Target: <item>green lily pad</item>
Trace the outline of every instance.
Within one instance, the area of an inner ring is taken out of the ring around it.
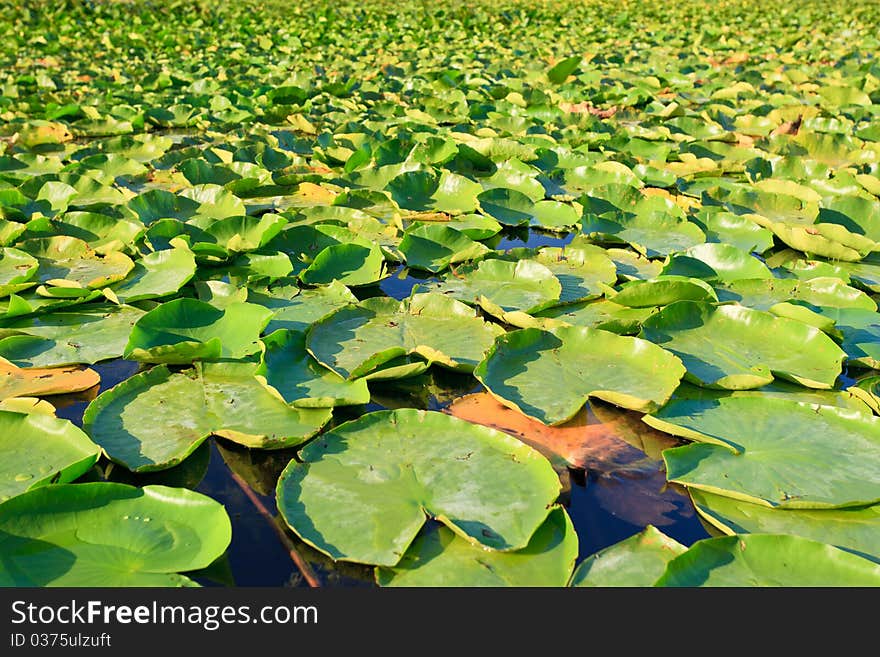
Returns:
[[[847,364],[880,369],[880,313],[859,308],[823,308],[820,314],[834,321],[835,330],[841,337],[841,347],[847,355]]]
[[[836,308],[855,308],[871,311],[876,310],[876,302],[862,291],[847,285],[842,281],[833,277],[816,277],[805,280],[789,279],[746,280],[735,281],[714,287],[721,301],[735,301],[741,305],[755,309],[776,312],[779,306],[788,302],[799,302],[813,306]]]
[[[194,369],[173,373],[163,365],[133,376],[101,394],[89,404],[83,417],[84,429],[112,460],[135,472],[146,472],[167,469],[181,462],[212,434],[252,448],[279,449],[300,444],[313,436],[330,419],[331,409],[297,409],[288,405],[274,389],[268,387],[255,377],[256,364],[226,362],[222,363],[197,363]],[[155,422],[157,413],[161,415],[163,421]]]
[[[668,562],[688,549],[650,524],[644,530],[588,557],[579,565],[572,578],[571,586],[580,587],[651,587],[665,572]]]
[[[775,375],[811,388],[831,388],[840,373],[845,354],[829,337],[817,329],[797,321],[736,305],[721,305],[679,300],[643,322],[641,336],[679,356],[687,369],[686,379],[703,386],[731,389],[757,388],[772,381]]]
[[[815,223],[792,220],[776,220],[756,214],[743,215],[761,226],[771,230],[776,237],[790,247],[808,254],[849,262],[856,262],[862,259],[877,248],[877,243],[861,234],[851,232],[842,225],[830,223]]]
[[[247,297],[249,302],[265,307],[273,311],[272,318],[264,330],[265,335],[281,329],[288,329],[296,331],[304,331],[316,321],[336,310],[350,304],[356,304],[358,300],[345,285],[337,281],[325,286],[312,289],[301,289],[284,281],[280,281],[275,285],[250,290]]]
[[[848,550],[876,562],[880,562],[880,504],[858,508],[834,509],[778,509],[750,503],[692,488],[688,491],[699,515],[713,526],[727,534],[787,534],[800,536]]]
[[[87,587],[196,586],[195,582],[178,573],[204,568],[224,553],[231,540],[231,523],[223,506],[206,496],[191,490],[158,486],[135,487],[116,483],[52,484],[29,492],[0,505],[0,531],[4,568],[0,569],[0,586],[44,586]]]
[[[663,451],[668,480],[757,504],[791,508],[839,508],[880,502],[880,483],[870,474],[880,461],[880,418],[851,409],[800,402],[777,396],[756,395],[734,396],[711,399],[673,399],[662,409],[642,419],[654,428],[700,442]]]
[[[470,543],[508,552],[525,548],[536,530],[544,522],[561,486],[550,464],[538,452],[507,434],[436,412],[404,409],[369,413],[330,431],[301,450],[302,463],[292,460],[279,479],[277,493],[279,511],[289,526],[306,542],[336,560],[391,566],[397,566],[429,516],[436,519]]]
[[[625,212],[611,213],[599,215],[585,214],[581,222],[583,232],[592,238],[606,241],[627,243],[634,249],[648,257],[665,256],[705,242],[705,233],[694,223],[689,222],[681,209],[670,201],[661,197],[651,197],[643,199]]]
[[[435,211],[456,214],[474,211],[477,207],[477,197],[482,191],[482,186],[466,177],[444,170],[439,177],[431,171],[407,171],[397,176],[389,182],[386,188],[395,202],[403,209],[414,211]]]
[[[773,247],[773,233],[769,230],[742,216],[728,212],[714,212],[700,218],[708,242],[718,242],[731,245],[746,252],[763,253]]]
[[[501,403],[545,424],[560,425],[575,416],[591,396],[625,408],[647,412],[659,408],[668,400],[679,383],[684,372],[681,362],[670,353],[644,340],[621,336],[597,329],[576,327],[563,327],[548,331],[530,328],[511,332],[500,337],[473,373]]]
[[[75,238],[64,236],[33,239],[20,243],[19,248],[36,258],[40,264],[35,278],[41,283],[64,287],[74,287],[94,289],[104,287],[125,278],[134,267],[132,260],[124,254],[116,251],[100,256],[83,241]]]
[[[682,255],[672,256],[671,261],[664,269],[663,274],[674,274],[679,273],[676,269],[676,259],[693,259],[709,268],[706,274],[696,276],[707,280],[732,281],[746,279],[771,279],[773,275],[766,265],[756,258],[736,247],[728,244],[714,243],[703,243],[687,249]]]
[[[288,404],[301,408],[317,408],[365,404],[370,401],[370,392],[365,379],[349,381],[318,363],[306,350],[305,333],[300,331],[279,330],[263,338],[264,351],[260,368],[256,369],[257,374],[263,376],[268,384],[279,392]]]
[[[310,265],[300,273],[300,280],[307,285],[326,285],[336,281],[351,286],[369,285],[378,282],[386,275],[385,259],[381,249],[373,245],[367,247],[356,244],[340,244],[327,247],[318,254]]]
[[[146,362],[177,364],[188,364],[196,360],[215,360],[223,358],[242,358],[260,350],[259,334],[272,316],[271,311],[258,305],[246,303],[231,303],[221,310],[208,303],[194,299],[180,298],[163,304],[144,314],[133,326],[124,354],[124,358]]]
[[[432,290],[451,296],[465,303],[478,305],[494,316],[501,318],[508,312],[517,311],[533,313],[558,303],[563,288],[558,278],[543,264],[530,260],[520,260],[515,262],[495,258],[482,261],[475,265],[463,265],[446,276],[445,280],[431,287]]]
[[[656,312],[656,308],[630,308],[606,299],[602,299],[569,305],[555,307],[535,313],[535,319],[539,321],[546,319],[554,321],[559,325],[566,325],[595,328],[622,335],[635,334],[639,332],[642,322]]]
[[[558,279],[562,288],[559,298],[560,303],[574,303],[601,296],[617,279],[616,266],[608,257],[602,248],[592,245],[570,245],[566,247],[546,247],[539,250],[534,259],[548,268]]]
[[[262,247],[278,234],[287,223],[286,219],[279,215],[266,213],[260,217],[242,216],[231,216],[219,219],[203,227],[206,234],[228,253],[236,253],[255,250]]]
[[[112,286],[112,291],[122,304],[147,299],[161,298],[175,293],[195,275],[196,263],[194,255],[187,248],[174,248],[148,254],[138,260],[130,274],[121,282]]]
[[[678,300],[703,301],[712,302],[718,300],[715,292],[710,285],[700,279],[674,275],[664,275],[656,278],[643,280],[634,280],[624,284],[617,293],[610,297],[615,304],[632,308],[647,308],[665,306]]]
[[[376,567],[376,580],[380,586],[410,587],[421,586],[465,587],[486,586],[565,586],[571,575],[577,555],[578,541],[571,521],[562,507],[556,507],[537,530],[525,548],[512,552],[502,552],[485,549],[459,537],[448,527],[438,524],[427,527],[417,536],[399,563],[394,567]]]
[[[99,448],[77,427],[69,421],[42,414],[24,414],[0,410],[0,497],[0,502],[21,494],[28,490],[49,484],[71,482],[86,473],[96,462],[101,453]]]
[[[625,280],[646,280],[655,278],[660,275],[663,267],[662,263],[658,261],[653,261],[641,254],[627,249],[615,248],[610,248],[605,251],[615,264],[617,268],[618,277]],[[576,243],[578,238],[574,239],[572,244]]]
[[[350,380],[372,373],[380,366],[404,355],[417,355],[429,364],[434,363],[458,371],[471,372],[492,344],[495,337],[504,331],[498,327],[486,322],[472,309],[464,304],[435,293],[423,293],[399,302],[389,298],[372,298],[339,310],[312,325],[306,341],[309,352],[321,363]]]
[[[502,229],[502,225],[493,218],[488,216],[477,214],[466,214],[455,216],[443,224],[462,233],[473,240],[483,240],[488,239],[499,233]]]
[[[404,235],[399,247],[409,267],[429,271],[435,273],[446,269],[449,265],[468,260],[476,259],[489,252],[488,247],[471,239],[461,232],[442,224],[420,224],[408,230]]]
[[[667,565],[666,571],[654,585],[665,587],[725,586],[734,587],[774,586],[789,587],[821,587],[880,586],[880,565],[830,545],[795,536],[767,534],[745,534],[701,540]]]
[[[90,306],[82,310],[58,311],[5,322],[0,331],[0,355],[20,366],[45,367],[82,363],[89,364],[121,357],[133,327],[144,315],[144,311],[132,306]]]
[[[529,196],[520,191],[499,187],[483,191],[478,197],[482,211],[495,219],[502,224],[509,226],[518,226],[530,224],[534,216],[533,212],[535,204]]]
[[[38,270],[39,264],[36,258],[25,252],[18,249],[3,247],[0,251],[0,296],[6,296],[32,287],[37,284],[36,280],[30,282]]]

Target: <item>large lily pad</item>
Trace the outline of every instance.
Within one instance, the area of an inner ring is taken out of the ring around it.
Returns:
[[[145,315],[144,311],[132,306],[92,306],[88,309],[55,312],[9,321],[0,330],[0,355],[20,366],[39,367],[49,367],[81,363],[88,364],[121,357],[133,326]]]
[[[718,301],[716,293],[708,283],[697,278],[674,275],[664,275],[656,278],[643,280],[634,280],[624,284],[616,294],[609,295],[615,304],[632,308],[648,308],[664,306],[679,300],[704,301]]]
[[[412,587],[419,586],[453,586],[464,587],[487,586],[565,586],[571,575],[577,555],[578,541],[571,521],[562,507],[556,507],[537,530],[525,548],[512,552],[502,552],[485,549],[457,536],[451,529],[441,524],[433,524],[423,530],[413,542],[402,559],[394,568],[376,567],[376,580],[382,586]]]
[[[30,489],[52,483],[73,481],[89,470],[98,459],[101,450],[81,430],[69,421],[42,414],[25,414],[0,410],[0,502],[25,492]]]
[[[727,586],[737,587],[754,586],[809,587],[880,586],[880,565],[830,545],[795,536],[768,534],[746,534],[707,539],[697,542],[686,552],[670,562],[665,572],[655,585],[664,587]]]
[[[643,321],[656,312],[656,308],[630,308],[606,299],[602,299],[546,309],[535,314],[535,319],[540,322],[546,319],[561,325],[569,325],[596,328],[623,335],[638,333]]]
[[[441,224],[421,224],[412,228],[405,233],[399,247],[404,256],[409,267],[425,270],[436,273],[455,263],[478,258],[489,251],[488,247],[471,239],[457,230]]]
[[[502,319],[507,312],[516,311],[533,313],[558,303],[562,292],[562,286],[558,278],[543,264],[530,260],[520,260],[516,262],[493,258],[482,261],[475,266],[462,266],[446,276],[445,280],[431,288],[437,291],[469,304],[479,305],[489,313]]]
[[[776,375],[812,388],[831,388],[840,373],[845,354],[829,337],[817,329],[797,321],[736,305],[717,305],[682,300],[670,305],[643,322],[641,336],[678,355],[687,369],[686,379],[710,387],[733,389],[756,388],[771,382]]]
[[[308,333],[307,346],[310,353],[321,363],[348,379],[355,379],[368,374],[399,357],[410,355],[418,356],[428,363],[434,363],[457,371],[470,372],[479,363],[497,335],[503,332],[500,328],[483,320],[474,310],[464,304],[435,293],[423,293],[400,302],[387,298],[373,298],[337,311],[314,324]]]
[[[686,551],[686,547],[661,532],[652,525],[648,525],[644,530],[624,540],[587,557],[578,567],[573,576],[570,586],[583,587],[644,587],[651,586],[664,574],[668,562]]]
[[[754,395],[672,400],[662,409],[642,419],[655,428],[699,442],[663,451],[668,480],[692,487],[767,506],[794,508],[839,508],[872,504],[880,501],[880,484],[872,474],[880,463],[880,419],[857,410],[794,401],[781,396]]]
[[[134,267],[133,261],[126,255],[118,251],[114,251],[102,256],[93,251],[86,242],[72,237],[63,236],[27,240],[21,243],[20,248],[37,259],[39,266],[36,277],[39,282],[54,286],[92,289],[104,287],[125,278]]]
[[[546,266],[557,278],[561,284],[560,303],[574,303],[601,296],[617,279],[616,267],[601,247],[583,244],[561,248],[549,247],[540,249],[534,259]]]
[[[573,417],[591,396],[623,407],[647,412],[659,408],[669,399],[685,372],[680,360],[670,353],[644,340],[621,336],[602,330],[578,327],[562,327],[551,331],[524,329],[500,336],[474,374],[496,398],[504,404],[546,424],[561,424]]]
[[[241,358],[260,350],[259,334],[272,316],[271,311],[258,305],[245,303],[231,303],[221,310],[208,303],[194,299],[180,298],[163,304],[146,313],[134,324],[125,348],[125,358],[146,362],[177,364],[188,364],[196,360],[216,360],[222,358]]]
[[[301,289],[296,286],[280,281],[278,285],[249,291],[247,298],[249,302],[263,306],[273,311],[272,318],[264,330],[267,335],[280,329],[304,331],[316,321],[336,310],[350,304],[356,304],[358,300],[345,285],[336,281],[328,285],[310,289]]]
[[[124,281],[112,286],[113,293],[123,304],[141,300],[164,297],[175,293],[196,274],[196,264],[194,255],[187,248],[174,248],[148,254],[136,262],[134,268]]]
[[[625,213],[611,213],[600,215],[586,214],[582,220],[583,232],[596,239],[614,242],[625,242],[638,252],[650,257],[663,256],[692,247],[705,241],[705,234],[697,225],[688,221],[682,210],[673,203],[661,197],[649,197],[639,202]]]
[[[20,368],[11,363],[0,360],[0,401],[17,397],[40,396],[83,391],[100,384],[100,376],[94,370],[71,367],[53,368]]]
[[[280,393],[287,403],[300,408],[318,408],[369,403],[370,393],[365,379],[348,380],[317,362],[306,350],[305,332],[280,329],[263,339],[264,351],[261,365],[256,372],[265,378],[266,382]]]
[[[223,506],[202,494],[185,489],[160,486],[135,487],[116,483],[99,483],[50,485],[24,494],[0,505],[0,563],[0,586],[83,586],[88,587],[195,586],[194,581],[177,573],[205,568],[223,553],[231,541],[231,523]]]
[[[296,409],[289,406],[277,393],[254,376],[256,366],[250,363],[197,363],[194,369],[173,374],[166,366],[159,366],[130,378],[103,393],[90,403],[83,417],[84,429],[104,450],[111,459],[134,471],[143,472],[167,469],[181,462],[211,435],[218,435],[251,448],[277,449],[298,445],[314,435],[328,421],[331,414],[330,409]],[[158,412],[163,421],[155,422]]]
[[[852,551],[876,562],[880,562],[880,505],[841,509],[775,509],[696,489],[690,489],[691,498],[700,516],[715,527],[727,534],[764,533],[797,535]]]
[[[0,296],[4,296],[30,288],[37,284],[36,280],[30,282],[38,270],[39,264],[38,260],[31,255],[18,249],[3,247],[0,251]]]
[[[525,548],[536,530],[545,520],[561,486],[550,464],[539,453],[509,435],[440,413],[405,409],[373,412],[333,429],[301,451],[302,463],[292,460],[280,477],[277,490],[278,507],[287,524],[305,541],[334,559],[395,567],[399,563],[428,517],[434,517],[468,542],[505,552]]]

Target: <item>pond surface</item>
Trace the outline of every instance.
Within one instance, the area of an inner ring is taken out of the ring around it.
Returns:
[[[344,563],[335,564],[285,530],[286,542],[282,540],[272,517],[277,514],[274,492],[275,481],[297,450],[264,451],[247,449],[216,437],[206,442],[180,466],[150,475],[135,475],[102,458],[92,476],[139,485],[163,484],[193,488],[224,504],[232,520],[232,540],[224,561],[194,578],[204,585],[277,586],[309,586],[288,551],[291,545],[306,560],[321,584],[329,586],[373,586],[372,569]],[[563,484],[562,499],[579,537],[579,560],[640,531],[649,523],[686,546],[709,536],[683,489],[666,483],[660,450],[675,443],[674,439],[661,438],[638,421],[638,416],[598,402],[579,419],[587,430],[605,427],[594,449],[588,450],[586,468],[556,467]],[[370,405],[334,409],[334,425],[368,412],[387,408],[412,407],[434,410],[446,410],[453,400],[485,390],[473,377],[433,368],[426,375],[372,385]],[[83,413],[91,398],[136,373],[140,364],[120,359],[91,366],[101,375],[101,389],[52,399],[58,409],[56,414],[81,426]],[[414,286],[436,280],[426,276],[415,276],[402,265],[375,288],[358,290],[359,298],[384,294],[400,299],[410,295]],[[560,236],[533,230],[520,230],[500,235],[494,248],[501,250],[520,247],[564,246],[574,235]],[[261,511],[254,503],[255,498],[265,508]]]

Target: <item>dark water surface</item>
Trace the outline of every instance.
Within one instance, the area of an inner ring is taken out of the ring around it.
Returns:
[[[232,542],[224,558],[208,571],[192,575],[204,585],[271,586],[308,586],[289,553],[289,547],[278,535],[274,490],[280,472],[294,456],[295,450],[270,451],[250,450],[221,439],[210,439],[180,466],[149,475],[135,475],[103,459],[96,468],[95,477],[141,485],[162,484],[194,488],[226,506],[233,526]],[[579,560],[640,531],[646,525],[651,523],[686,546],[708,535],[683,489],[667,485],[659,450],[620,442],[611,458],[582,468],[560,472],[564,489],[561,499],[571,517],[580,542]],[[458,397],[484,389],[474,378],[433,368],[423,376],[371,386],[372,402],[364,407],[334,409],[334,425],[368,412],[385,408],[408,407],[441,410]],[[297,539],[290,531],[286,531],[287,540],[306,561],[324,586],[373,586],[371,569],[350,564],[336,564]],[[412,273],[401,266],[372,290],[358,290],[359,297],[387,294],[399,299],[408,296],[415,285],[430,283],[437,278]],[[502,235],[493,246],[498,249],[565,245],[572,235],[561,237],[534,231],[519,231]],[[118,360],[92,366],[101,376],[101,392],[135,374],[139,364]],[[58,407],[57,414],[81,426],[84,409],[98,391],[86,394],[60,396],[52,400]],[[249,488],[268,513],[261,512],[242,486]]]

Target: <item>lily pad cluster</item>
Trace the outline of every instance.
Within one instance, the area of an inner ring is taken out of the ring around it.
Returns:
[[[366,565],[379,585],[841,585],[877,583],[880,445],[880,172],[878,4],[859,1],[840,8],[805,0],[793,17],[782,0],[728,2],[704,20],[679,2],[657,7],[600,1],[579,3],[336,2],[306,0],[293,6],[226,3],[41,3],[0,5],[0,276],[0,522],[4,558],[0,584],[89,585],[118,559],[118,585],[187,585],[230,544],[229,520],[219,503],[191,490],[101,482],[101,463],[140,475],[191,465],[212,436],[256,452],[290,450],[291,461],[273,482],[280,515],[293,534],[331,560]],[[382,395],[383,388],[439,372],[461,376],[464,394],[483,388],[502,405],[546,425],[563,425],[596,401],[638,413],[647,424],[680,440],[662,453],[668,481],[686,488],[698,513],[718,536],[686,547],[652,529],[577,563],[578,533],[560,500],[560,482],[549,460],[511,435]],[[135,362],[132,376],[92,397],[79,425],[57,416],[43,397],[93,388],[101,382],[92,365],[121,360]]]

